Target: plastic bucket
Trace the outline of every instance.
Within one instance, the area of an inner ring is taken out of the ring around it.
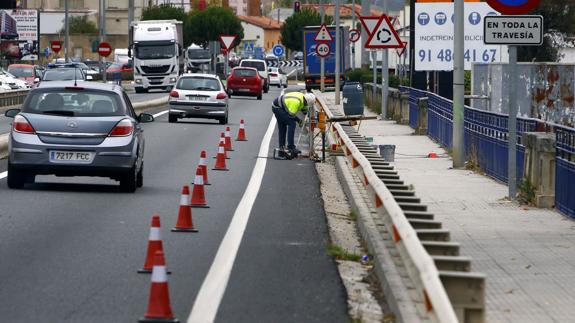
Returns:
[[[395,146],[396,145],[379,145],[379,149],[380,155],[384,160],[390,162],[394,162]]]

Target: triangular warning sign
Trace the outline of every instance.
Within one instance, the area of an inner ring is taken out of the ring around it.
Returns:
[[[237,36],[229,35],[223,35],[219,37],[224,46],[226,50],[232,49],[230,48],[237,37]]]
[[[370,35],[367,42],[366,42],[365,48],[375,49],[398,48],[402,48],[403,44],[399,36],[393,27],[389,19],[386,15],[382,15],[377,25],[373,31]]]
[[[315,42],[329,42],[333,41],[333,39],[325,24],[322,24],[319,30],[314,39]]]
[[[377,25],[381,17],[377,16],[363,16],[365,17],[359,16],[360,20],[368,35],[371,35],[373,31]]]

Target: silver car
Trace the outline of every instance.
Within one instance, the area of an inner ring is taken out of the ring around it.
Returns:
[[[131,193],[143,185],[144,139],[140,123],[153,121],[154,117],[149,114],[136,115],[129,99],[121,87],[114,85],[98,83],[53,81],[40,83],[37,88],[31,89],[21,108],[7,110],[4,115],[14,118],[9,138],[8,176],[7,183],[10,188],[21,188],[27,183],[33,183],[36,175],[52,174],[58,176],[91,176],[108,177],[120,181],[120,190]]]
[[[227,124],[228,120],[228,98],[225,88],[218,77],[214,75],[204,74],[183,74],[178,79],[173,89],[170,93],[169,102],[169,123],[176,122],[180,118],[200,118],[217,119],[220,124]]]

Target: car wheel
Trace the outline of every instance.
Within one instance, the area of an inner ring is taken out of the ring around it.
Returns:
[[[260,94],[257,96],[257,100],[262,100],[262,94]]]
[[[168,122],[171,123],[176,123],[178,120],[177,116],[173,115],[169,115],[168,118]]]
[[[9,188],[14,189],[19,189],[23,188],[23,187],[26,182],[26,175],[24,172],[18,171],[12,168],[10,164],[11,163],[8,163],[8,167],[7,184]]]
[[[137,185],[137,179],[136,166],[134,165],[127,174],[124,175],[120,180],[120,190],[123,192],[131,193],[136,191]]]
[[[136,186],[139,188],[143,187],[143,176],[144,164],[143,161],[139,171],[138,172],[136,176]]]
[[[269,85],[268,85],[264,87],[263,91],[264,93],[268,93],[269,91]]]

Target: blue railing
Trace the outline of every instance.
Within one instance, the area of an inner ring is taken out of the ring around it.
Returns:
[[[557,209],[571,217],[575,217],[575,133],[575,129],[558,126],[554,128],[556,135],[556,149],[557,153],[556,158],[556,185],[555,189],[556,205]]]
[[[418,122],[418,109],[417,100],[422,97],[426,97],[428,95],[426,91],[419,90],[411,88],[400,87],[400,90],[402,93],[409,92],[409,100],[408,98],[409,106],[409,124],[413,129],[417,128]]]

